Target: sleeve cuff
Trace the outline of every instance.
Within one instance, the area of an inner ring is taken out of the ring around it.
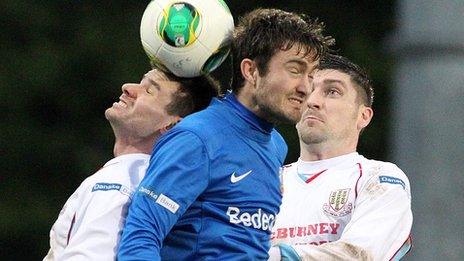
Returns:
[[[299,261],[300,259],[299,255],[298,254],[290,245],[284,244],[278,244],[277,246],[279,247],[281,255],[281,260],[284,261]]]

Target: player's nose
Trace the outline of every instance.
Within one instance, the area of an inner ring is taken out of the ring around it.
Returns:
[[[308,97],[307,96],[309,93],[310,88],[311,84],[311,80],[310,79],[305,77],[301,77],[301,79],[296,89],[299,94],[304,97]]]
[[[131,83],[127,83],[122,85],[122,92],[126,95],[132,97],[136,97],[137,90],[139,89],[138,86],[138,84]]]
[[[309,93],[308,94],[306,98],[306,106],[309,108],[315,108],[320,109],[322,105],[322,98],[319,94],[318,92],[314,91]]]

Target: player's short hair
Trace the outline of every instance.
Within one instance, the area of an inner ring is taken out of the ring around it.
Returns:
[[[330,69],[336,70],[345,73],[349,75],[353,83],[358,86],[357,90],[358,96],[363,104],[368,107],[372,107],[374,98],[374,90],[372,85],[371,80],[365,70],[345,57],[338,55],[328,53],[322,56],[318,67],[319,70]]]
[[[257,9],[248,13],[241,17],[238,24],[235,29],[232,42],[232,63],[233,75],[231,88],[234,93],[238,93],[243,86],[244,82],[240,67],[242,60],[246,58],[254,60],[261,75],[266,75],[268,71],[268,64],[273,55],[280,50],[286,51],[290,49],[295,45],[303,52],[305,56],[310,55],[316,60],[326,52],[336,42],[332,37],[323,35],[324,25],[316,19],[314,20],[303,14],[298,14],[276,9]]]
[[[165,72],[166,76],[169,80],[179,82],[179,89],[172,94],[172,101],[167,105],[166,109],[168,114],[184,117],[192,113],[205,109],[210,103],[213,97],[217,97],[220,90],[220,84],[212,76],[208,75],[201,76],[190,78],[184,78],[178,77],[171,73]]]

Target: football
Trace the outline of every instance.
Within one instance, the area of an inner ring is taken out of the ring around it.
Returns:
[[[145,9],[141,22],[140,29],[141,42],[146,53],[153,64],[160,69],[167,70],[180,77],[193,77],[210,73],[218,67],[227,57],[230,51],[230,44],[234,27],[233,17],[226,3],[222,0],[152,0]]]

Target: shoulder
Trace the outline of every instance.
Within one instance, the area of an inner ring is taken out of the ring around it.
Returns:
[[[286,156],[288,151],[288,147],[284,139],[280,133],[276,130],[274,129],[271,133],[271,138],[278,153],[282,161],[284,160]]]
[[[408,179],[405,173],[395,164],[391,162],[387,162],[383,161],[366,159],[364,157],[364,161],[361,163],[365,171],[368,176],[380,176],[385,175],[394,176],[400,178]]]
[[[114,158],[109,161],[95,173],[84,180],[78,190],[85,190],[89,192],[102,191],[118,190],[125,195],[129,195],[131,191],[135,189],[143,178],[149,163],[150,155],[146,154],[127,154]]]
[[[137,172],[142,172],[148,165],[150,159],[150,155],[146,154],[138,153],[132,154],[127,154],[116,157],[107,162],[98,172],[93,175],[95,179],[103,179],[118,180],[123,181],[128,179],[132,173]]]
[[[286,146],[286,143],[282,135],[275,129],[273,129],[271,133],[271,136],[275,143],[278,144],[282,144]]]
[[[157,145],[169,145],[167,148],[172,146],[177,147],[183,147],[187,144],[194,147],[208,147],[210,151],[214,151],[216,147],[220,147],[223,145],[225,136],[229,135],[232,130],[230,123],[223,116],[226,112],[215,109],[210,106],[206,109],[188,116],[182,120],[168,132],[161,137],[157,144]]]
[[[205,135],[210,135],[216,133],[221,129],[225,128],[230,124],[221,115],[226,113],[210,106],[204,110],[187,116],[178,124],[172,129],[176,129],[188,131],[192,132],[200,136]]]
[[[366,159],[362,162],[363,170],[363,175],[366,182],[371,183],[379,184],[383,186],[395,186],[402,187],[405,191],[410,191],[410,185],[409,180],[405,173],[394,163],[376,160],[370,160]]]
[[[207,137],[196,132],[190,129],[176,126],[176,127],[172,129],[161,137],[157,142],[154,148],[152,156],[148,169],[150,173],[155,169],[164,168],[168,166],[175,166],[181,162],[184,164],[191,164],[196,165],[196,161],[208,160],[210,157],[210,143]]]

